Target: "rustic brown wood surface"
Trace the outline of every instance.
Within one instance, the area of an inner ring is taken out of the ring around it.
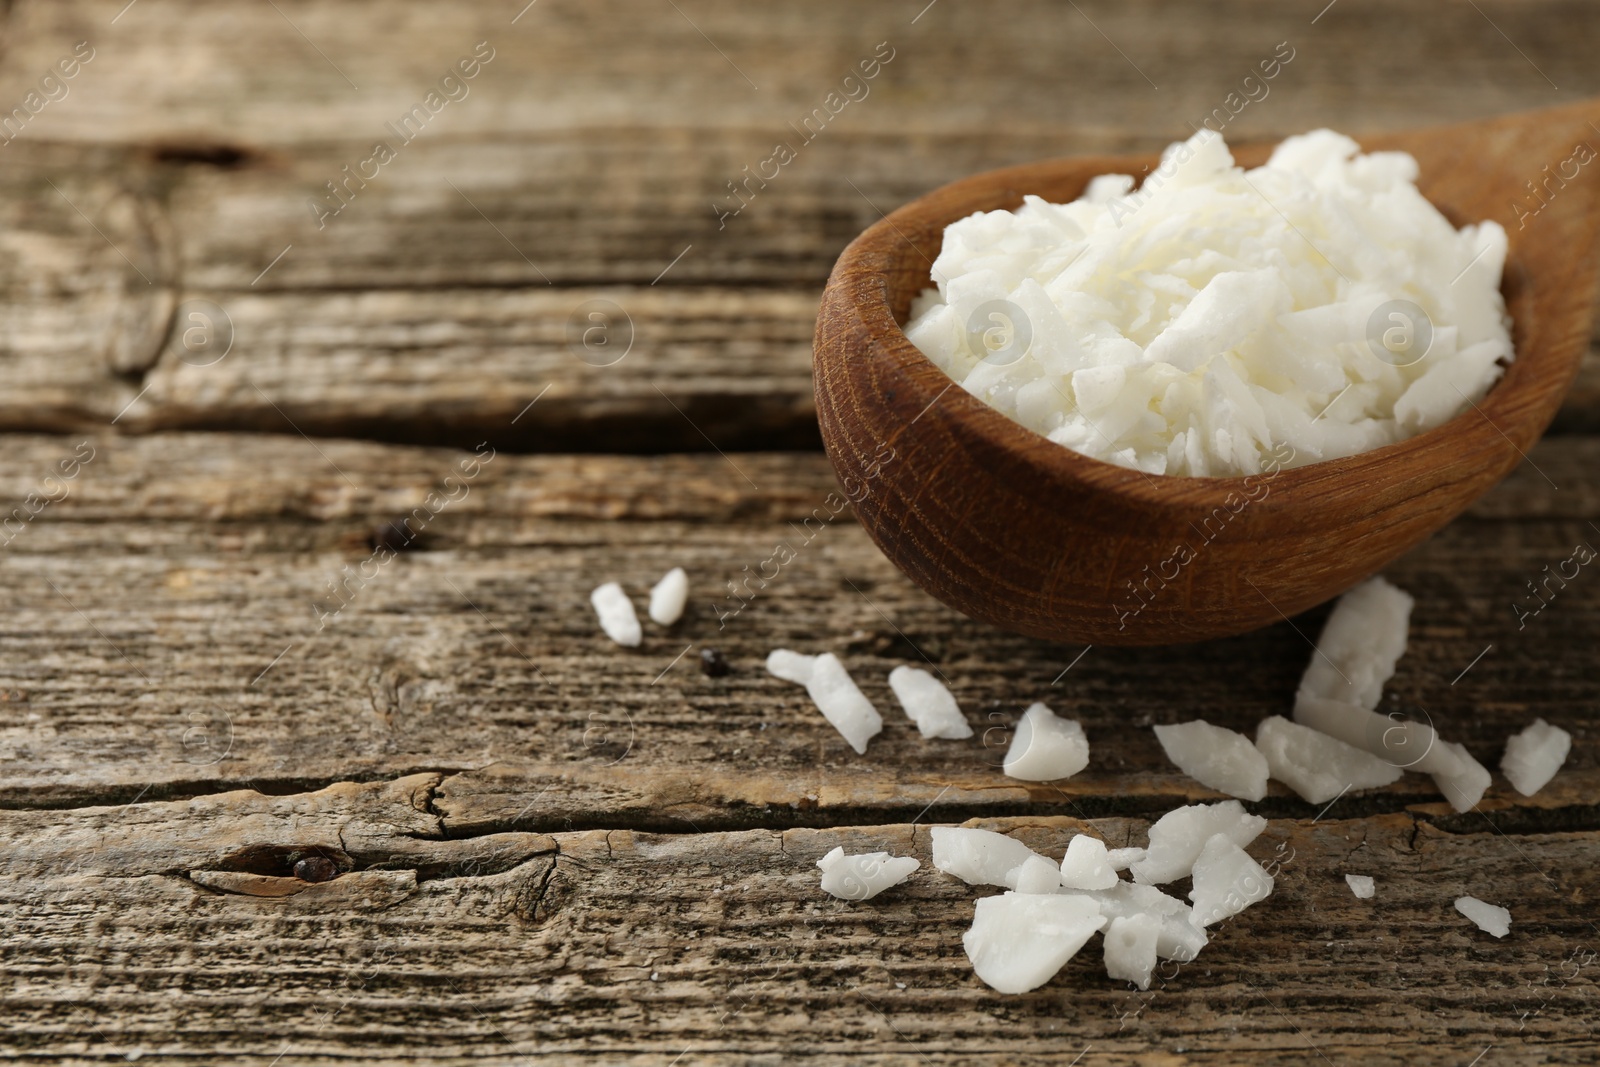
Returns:
[[[1121,845],[1178,802],[1216,798],[1166,762],[1147,726],[1199,717],[1242,730],[1287,707],[1325,608],[1228,641],[1147,650],[1055,645],[1003,633],[945,609],[896,571],[837,500],[811,400],[811,334],[824,278],[844,244],[890,209],[968,173],[1065,154],[1153,151],[1207,115],[1283,40],[1296,56],[1225,132],[1265,139],[1325,124],[1357,134],[1496,115],[1595,96],[1600,14],[1577,0],[1183,4],[585,2],[18,0],[0,7],[0,572],[9,600],[0,647],[0,1056],[37,1063],[777,1063],[1592,1063],[1597,1055],[1600,602],[1587,567],[1534,615],[1528,586],[1600,532],[1600,361],[1592,351],[1548,438],[1496,489],[1386,572],[1419,599],[1392,700],[1494,766],[1506,736],[1540,715],[1575,735],[1567,768],[1530,799],[1498,778],[1477,811],[1456,815],[1419,776],[1318,809],[1273,785],[1257,857],[1279,860],[1278,893],[1220,927],[1206,951],[1143,994],[1105,978],[1095,945],[1036,993],[1004,998],[976,980],[959,944],[979,892],[930,870],[928,825],[975,820],[1055,854],[1083,826]],[[762,659],[775,646],[837,651],[885,715],[886,731],[859,758]],[[1038,698],[1085,723],[1092,765],[1058,787],[1007,779],[997,766],[1019,712]],[[687,617],[626,651],[599,636],[586,596],[610,578],[638,593],[676,564],[694,581]],[[923,742],[895,705],[884,677],[901,662],[944,673],[979,733],[969,742]],[[834,845],[915,854],[925,865],[909,883],[863,905],[822,896],[813,862]],[[479,71],[409,144],[387,131],[483,41]],[[793,130],[883,41],[894,58],[811,142]],[[399,148],[321,227],[309,203],[371,156],[377,139]],[[425,508],[420,547],[364,572],[376,527]],[[1492,940],[1450,907],[1467,892],[1512,908],[1511,936]],[[726,595],[782,543],[797,554],[747,605]],[[767,186],[728,191],[782,140],[800,151]],[[614,303],[609,348],[581,343],[586,304]],[[345,873],[326,883],[292,877],[303,857],[329,858]],[[713,680],[696,663],[702,648],[720,648],[733,671]],[[1343,874],[1374,875],[1378,897],[1356,901]]]

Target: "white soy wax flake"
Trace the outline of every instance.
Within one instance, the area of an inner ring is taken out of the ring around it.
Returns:
[[[1400,767],[1324,733],[1277,716],[1272,716],[1259,723],[1254,744],[1266,760],[1270,776],[1288,786],[1310,804],[1323,804],[1348,791],[1385,786],[1399,780],[1403,773]]]
[[[766,662],[766,668],[772,675],[786,681],[804,686],[809,683],[817,657],[796,652],[786,649],[776,649],[769,653]]]
[[[954,696],[944,684],[926,670],[901,665],[895,668],[889,674],[889,685],[909,718],[916,724],[922,737],[929,739],[969,739],[974,732],[963,716]]]
[[[784,648],[768,653],[767,670],[776,677],[803,685],[822,714],[858,754],[865,754],[869,740],[882,730],[882,719],[876,709],[854,683],[840,660],[832,652],[810,657]]]
[[[1154,726],[1154,731],[1168,758],[1185,774],[1211,789],[1245,800],[1258,801],[1266,795],[1268,774],[1267,760],[1246,736],[1199,719],[1186,723]]]
[[[1406,648],[1410,615],[1415,599],[1378,576],[1360,584],[1339,598],[1323,629],[1296,694],[1350,704],[1369,710],[1377,708],[1385,683],[1389,680]]]
[[[1108,849],[1107,854],[1108,863],[1114,871],[1120,871],[1127,870],[1133,864],[1145,859],[1148,854],[1147,849],[1140,847],[1124,847],[1126,848]]]
[[[1241,848],[1253,841],[1266,828],[1267,820],[1246,813],[1238,801],[1231,800],[1208,805],[1192,805],[1174,809],[1150,827],[1147,857],[1130,867],[1135,881],[1147,884],[1163,884],[1189,875],[1204,847],[1214,835],[1223,834]]]
[[[1104,932],[1104,959],[1108,977],[1132,982],[1141,990],[1149,990],[1151,976],[1157,961],[1157,944],[1162,924],[1161,919],[1156,915],[1141,913],[1130,916],[1112,918]]]
[[[1362,749],[1398,768],[1431,775],[1440,791],[1457,812],[1473,809],[1492,781],[1489,773],[1462,745],[1443,741],[1430,725],[1376,712],[1384,687],[1405,650],[1413,597],[1375,576],[1340,597],[1323,630],[1297,692],[1294,713],[1295,722]]]
[[[1347,874],[1345,879],[1354,896],[1360,899],[1372,899],[1375,895],[1375,880],[1370,876]]]
[[[680,566],[669,571],[651,590],[648,608],[649,617],[659,625],[669,626],[677,622],[682,616],[688,597],[688,581],[686,573]]]
[[[1101,912],[1109,918],[1149,915],[1161,920],[1156,949],[1158,958],[1186,962],[1193,960],[1209,940],[1205,930],[1193,921],[1193,909],[1187,904],[1153,886],[1127,882],[1120,882],[1110,890],[1089,894],[1099,903]]]
[[[1464,746],[1459,743],[1438,740],[1434,753],[1448,757],[1454,762],[1451,766],[1431,772],[1436,786],[1455,811],[1465,812],[1475,808],[1493,780],[1490,772],[1477,761]]]
[[[807,688],[817,706],[858,754],[864,754],[870,739],[882,730],[881,715],[855,684],[840,660],[831,652],[817,656]]]
[[[1557,773],[1569,754],[1571,746],[1571,734],[1538,718],[1529,726],[1508,740],[1500,766],[1502,771],[1515,789],[1524,796],[1532,796],[1543,788]]]
[[[1014,872],[1007,872],[1017,892],[1027,894],[1046,894],[1060,892],[1063,884],[1060,869],[1048,859],[1042,856],[1034,855],[1025,860]]]
[[[1099,175],[1072,204],[1052,204],[1030,195],[1017,210],[979,212],[948,225],[931,273],[936,285],[914,300],[905,332],[910,341],[975,397],[1054,442],[1101,460],[1156,474],[1203,476],[1249,475],[1364,452],[1439,425],[1484,395],[1514,356],[1500,283],[1507,247],[1506,231],[1492,220],[1458,229],[1416,189],[1417,161],[1400,152],[1362,153],[1354,140],[1325,129],[1284,140],[1263,167],[1238,168],[1221,135],[1204,130],[1169,147],[1137,188],[1129,175]]]
[[[973,924],[963,937],[964,947],[978,977],[1000,993],[1025,993],[1048,982],[1108,920],[1100,914],[1095,902],[1082,896],[1065,894],[1038,895],[1009,893],[977,900]]]
[[[1193,888],[1189,894],[1193,905],[1195,923],[1203,927],[1208,927],[1243,910],[1250,905],[1264,899],[1271,893],[1274,882],[1271,876],[1226,834],[1220,833],[1209,838],[1193,866]]]
[[[1483,931],[1497,938],[1504,938],[1510,931],[1511,917],[1508,909],[1490,904],[1471,896],[1462,896],[1454,901],[1455,909],[1469,919]]]
[[[1489,772],[1460,744],[1443,741],[1429,724],[1379,714],[1351,704],[1308,696],[1302,693],[1296,704],[1296,722],[1361,748],[1401,769],[1431,775],[1443,795],[1456,811],[1465,812],[1476,805],[1492,781]]]
[[[1003,765],[1005,775],[1028,781],[1050,781],[1069,777],[1081,771],[1089,761],[1089,746],[1081,727],[1077,722],[1056,716],[1044,703],[1034,703],[1025,712],[1016,728]]]
[[[816,866],[822,871],[821,888],[831,895],[844,900],[861,901],[870,899],[887,889],[904,882],[921,866],[915,857],[895,857],[886,852],[876,852],[853,855],[846,855],[842,846],[833,849],[817,862]]]
[[[1119,880],[1104,842],[1087,834],[1080,834],[1072,838],[1061,862],[1059,876],[1060,884],[1070,889],[1085,890],[1104,890],[1115,886]]]
[[[1015,888],[1017,870],[1031,858],[1045,859],[1019,841],[995,832],[976,828],[935,826],[931,830],[933,866],[972,885],[994,885]]]
[[[1410,720],[1395,714],[1385,715],[1344,702],[1315,697],[1301,693],[1297,699],[1294,714],[1296,723],[1358,748],[1401,769],[1430,774],[1455,769],[1456,762],[1452,755],[1444,751],[1433,728],[1426,723]]]
[[[611,640],[624,647],[638,647],[642,641],[642,629],[632,604],[618,583],[610,582],[597,587],[591,594],[591,602],[596,612],[602,629]]]

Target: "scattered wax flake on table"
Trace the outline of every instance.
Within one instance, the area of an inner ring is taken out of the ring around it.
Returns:
[[[1437,788],[1457,812],[1469,811],[1479,802],[1491,783],[1492,775],[1460,743],[1437,740],[1435,751],[1439,758],[1453,761],[1451,765],[1439,767],[1431,772]]]
[[[1267,897],[1273,889],[1274,879],[1225,833],[1218,833],[1208,840],[1193,865],[1193,888],[1190,894],[1194,912],[1194,922],[1203,927],[1208,927]]]
[[[1216,834],[1224,834],[1240,848],[1254,840],[1267,827],[1266,819],[1246,813],[1238,801],[1230,800],[1216,803],[1185,806],[1169,812],[1149,828],[1148,854],[1144,860],[1134,863],[1130,868],[1135,881],[1147,884],[1163,884],[1189,875],[1206,844]]]
[[[769,653],[766,662],[767,670],[774,676],[803,686],[808,684],[817,658],[816,656],[799,653],[786,649],[776,649]]]
[[[1133,864],[1147,858],[1147,849],[1140,847],[1126,847],[1115,849],[1109,849],[1107,855],[1109,865],[1116,871],[1126,870]]]
[[[1385,786],[1399,780],[1403,773],[1400,767],[1324,733],[1277,716],[1270,716],[1258,725],[1255,744],[1266,760],[1270,776],[1288,786],[1303,799],[1312,804],[1324,804],[1347,791]]]
[[[1104,932],[1104,960],[1108,977],[1132,982],[1141,990],[1149,990],[1151,976],[1157,961],[1157,943],[1162,925],[1160,917],[1148,913],[1112,918]]]
[[[1246,736],[1200,719],[1185,723],[1153,726],[1154,731],[1166,755],[1185,774],[1211,789],[1245,800],[1258,801],[1265,797],[1267,789],[1268,766],[1265,758]]]
[[[1524,796],[1532,796],[1544,787],[1557,773],[1569,754],[1571,746],[1571,734],[1538,718],[1524,730],[1508,739],[1500,768],[1514,788]]]
[[[963,716],[953,695],[945,685],[927,671],[902,665],[895,668],[889,674],[890,687],[908,716],[917,726],[922,736],[927,739],[964,739],[972,737],[974,732]]]
[[[1475,807],[1492,780],[1487,770],[1461,745],[1443,741],[1428,724],[1378,714],[1375,710],[1405,648],[1413,598],[1382,579],[1373,577],[1341,597],[1327,621],[1298,690],[1294,710],[1295,722],[1364,750],[1402,769],[1430,774],[1452,808],[1463,812]]]
[[[1297,695],[1337,701],[1370,710],[1377,707],[1383,691],[1407,645],[1410,613],[1415,599],[1379,576],[1365,581],[1339,598],[1317,641],[1315,651],[1302,678]]]
[[[1040,855],[1034,855],[1025,860],[1014,872],[1013,883],[1017,892],[1023,894],[1045,894],[1058,892],[1064,887],[1060,870],[1055,863]]]
[[[602,629],[611,640],[624,647],[638,647],[642,641],[642,629],[631,602],[618,583],[610,582],[597,587],[591,594],[591,602],[597,614]]]
[[[1462,896],[1454,902],[1455,908],[1485,932],[1497,938],[1503,938],[1509,933],[1511,922],[1510,912],[1505,908],[1490,904],[1471,896]]]
[[[1375,880],[1370,876],[1347,874],[1345,880],[1355,897],[1362,899],[1372,899],[1375,894]]]
[[[688,582],[686,572],[680,567],[671,570],[652,588],[647,612],[653,621],[664,626],[669,626],[677,622],[682,615],[688,599]]]
[[[874,852],[850,856],[845,854],[842,847],[836,847],[815,863],[822,872],[821,889],[837,898],[854,901],[865,901],[906,880],[920,867],[920,861],[913,857],[894,857],[885,852]]]
[[[1060,883],[1067,888],[1083,890],[1104,890],[1115,886],[1119,880],[1104,842],[1088,834],[1079,834],[1071,839],[1060,866]]]
[[[1110,890],[1090,894],[1099,904],[1102,914],[1112,918],[1151,915],[1160,920],[1156,951],[1159,958],[1184,962],[1193,960],[1209,941],[1206,931],[1195,922],[1191,906],[1151,885],[1128,882],[1120,882]]]
[[[1236,801],[1175,809],[1152,827],[1152,854],[1177,876],[1193,874],[1192,906],[1148,884],[1118,880],[1103,841],[1082,833],[1071,838],[1059,869],[1051,861],[1005,835],[968,827],[932,827],[933,865],[974,885],[1004,885],[1012,891],[977,901],[973,925],[962,941],[980,979],[1001,992],[1025,992],[1045,983],[1098,930],[1105,930],[1104,954],[1108,977],[1129,980],[1145,990],[1157,959],[1191,962],[1209,941],[1205,928],[1270,895],[1274,879],[1242,849],[1265,827],[1265,820],[1247,815]],[[1089,882],[1104,888],[1077,888]]]
[[[1089,746],[1081,727],[1077,722],[1056,716],[1044,703],[1034,703],[1026,711],[1017,726],[1003,764],[1005,775],[1028,781],[1050,781],[1069,777],[1084,769],[1089,760]]]
[[[1108,920],[1100,914],[1095,902],[1080,896],[1060,894],[1035,895],[1010,892],[977,900],[973,924],[963,938],[963,945],[978,977],[1000,993],[1024,993],[1048,982]]]
[[[1402,770],[1430,774],[1437,787],[1457,811],[1471,810],[1491,782],[1489,773],[1463,746],[1443,741],[1429,724],[1366,710],[1350,704],[1302,695],[1296,703],[1295,718],[1300,724],[1362,748],[1381,759],[1387,759]]]
[[[1485,394],[1514,355],[1500,285],[1508,238],[1493,220],[1457,229],[1416,190],[1417,162],[1399,151],[1360,155],[1355,141],[1325,129],[1282,141],[1266,165],[1247,172],[1236,166],[1221,136],[1206,129],[1170,147],[1136,192],[1131,176],[1100,175],[1075,202],[1058,206],[1028,195],[1018,210],[981,212],[950,224],[930,274],[937,285],[914,300],[905,333],[913,344],[971,393],[1026,427],[1080,453],[1150,473],[1199,476],[1246,475],[1365,452],[1442,423]]]
[[[1031,858],[1044,859],[1021,842],[1002,834],[977,828],[936,826],[931,829],[933,866],[972,885],[994,885],[1015,888],[1017,870]]]
[[[776,649],[767,658],[767,670],[780,679],[804,685],[815,705],[858,754],[865,754],[869,740],[882,730],[882,719],[876,709],[855,684],[838,658],[832,653],[809,656],[784,649]]]

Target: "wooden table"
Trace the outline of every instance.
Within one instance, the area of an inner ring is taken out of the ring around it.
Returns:
[[[1201,957],[1143,994],[1106,978],[1094,947],[1034,994],[1001,997],[975,979],[960,947],[976,892],[929,869],[867,905],[823,897],[812,861],[835,845],[929,856],[929,825],[975,820],[1057,853],[1084,826],[1123,844],[1173,805],[1215,797],[1165,762],[1148,725],[1199,717],[1243,730],[1286,708],[1325,609],[1240,639],[1166,650],[1051,647],[961,619],[907,583],[843,512],[732,619],[725,584],[759,568],[836,487],[815,433],[808,344],[819,290],[838,250],[885,209],[974,170],[1058,154],[1154,148],[1186,134],[1286,40],[1294,56],[1224,132],[1270,139],[1322,124],[1355,133],[1496,114],[1595,95],[1600,15],[1578,0],[1132,2],[597,2],[18,0],[5,6],[0,115],[22,106],[0,147],[0,418],[6,612],[0,646],[0,1051],[19,1062],[204,1064],[625,1062],[1592,1063],[1598,1054],[1600,577],[1587,570],[1519,628],[1528,582],[1600,535],[1600,364],[1593,358],[1550,435],[1500,488],[1388,573],[1418,598],[1410,649],[1390,690],[1493,767],[1506,737],[1540,715],[1574,733],[1568,767],[1532,799],[1497,781],[1477,811],[1455,815],[1419,776],[1316,810],[1274,785],[1259,853],[1286,856],[1274,896],[1223,926]],[[772,647],[838,651],[888,720],[867,756],[855,757],[803,696],[760,666]],[[1095,749],[1089,770],[1057,787],[1012,781],[997,769],[1011,723],[1036,698],[1082,721]],[[599,636],[586,595],[607,579],[638,593],[675,564],[693,576],[690,614],[629,652]],[[888,695],[887,669],[928,660],[951,677],[979,738],[924,743]],[[374,526],[424,507],[420,548],[373,563]],[[1512,908],[1510,937],[1482,935],[1451,907],[1468,893]],[[797,130],[875,53],[881,69],[807,141]],[[611,301],[611,348],[582,346],[590,301]],[[347,874],[313,886],[286,877],[306,855],[331,857]],[[796,151],[773,179],[729,193],[782,142]],[[1376,899],[1354,899],[1345,873],[1374,875]],[[718,680],[697,669],[710,646],[733,667]]]

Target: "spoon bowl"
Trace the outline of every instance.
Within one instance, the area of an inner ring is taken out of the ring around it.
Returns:
[[[1160,161],[1157,155],[1054,160],[983,173],[936,190],[888,215],[847,246],[831,273],[819,311],[814,350],[815,397],[824,445],[861,523],[889,559],[933,596],[969,616],[1024,634],[1062,642],[1139,645],[1195,641],[1243,633],[1289,617],[1340,594],[1436,532],[1517,466],[1549,424],[1576,374],[1590,337],[1600,225],[1600,164],[1592,150],[1575,178],[1540,185],[1583,145],[1600,145],[1600,100],[1475,123],[1359,138],[1364,151],[1405,150],[1418,159],[1420,190],[1457,226],[1493,218],[1510,238],[1501,288],[1513,323],[1515,358],[1486,397],[1443,425],[1367,453],[1244,477],[1208,478],[1153,476],[1082,455],[1032,432],[963,390],[908,341],[902,330],[913,298],[928,285],[946,225],[975,212],[1018,207],[1027,193],[1058,203],[1072,200],[1100,173],[1140,174]],[[1235,149],[1236,162],[1249,168],[1266,161],[1270,146]]]

